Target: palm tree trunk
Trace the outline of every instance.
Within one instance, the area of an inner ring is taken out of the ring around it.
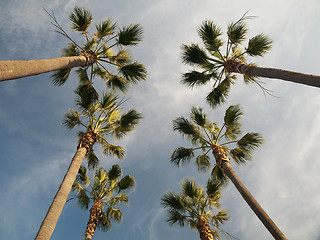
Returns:
[[[36,236],[35,240],[49,240],[54,230],[59,217],[66,202],[77,174],[80,168],[81,164],[87,153],[92,147],[96,141],[97,135],[93,130],[91,130],[84,134],[83,135],[81,141],[78,146],[76,154],[74,156],[61,184],[44,219]]]
[[[14,61],[0,61],[0,81],[12,80],[15,79],[33,75],[37,75],[39,74],[57,70],[62,69],[77,67],[85,66],[87,60],[85,56],[74,56],[70,57],[63,57],[48,59],[35,60],[21,61],[20,60]]]
[[[240,180],[232,168],[230,164],[229,158],[225,152],[221,147],[217,146],[213,146],[212,149],[217,163],[233,183],[237,189],[249,206],[260,220],[270,233],[276,240],[288,240],[285,236],[272,220],[263,209],[255,199],[249,191]]]
[[[99,222],[99,218],[101,214],[102,210],[102,201],[100,200],[96,200],[90,210],[90,216],[87,225],[85,235],[85,240],[91,240],[93,236],[97,226]]]
[[[54,198],[42,223],[35,239],[38,240],[49,240],[54,230],[59,217],[66,202],[71,189],[82,162],[88,150],[84,147],[80,147],[77,151],[72,160],[68,170],[66,173],[64,178]]]
[[[315,87],[320,87],[320,76],[314,75],[295,72],[280,69],[259,67],[247,64],[243,62],[233,59],[226,61],[226,63],[224,64],[227,71],[232,72],[244,74],[253,76],[270,78],[279,79],[287,81],[296,83],[303,84]]]
[[[199,216],[198,222],[197,224],[197,228],[200,235],[200,239],[203,240],[214,240],[214,238],[212,234],[212,232],[209,225],[206,220],[203,216]]]

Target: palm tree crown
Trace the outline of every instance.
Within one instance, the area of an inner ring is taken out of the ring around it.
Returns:
[[[80,207],[87,209],[92,201],[92,207],[90,213],[90,218],[88,222],[86,233],[87,234],[92,236],[97,226],[101,230],[106,231],[111,228],[111,221],[119,223],[123,220],[123,215],[119,207],[122,203],[128,204],[129,199],[127,193],[128,191],[133,189],[135,184],[135,179],[129,175],[122,177],[122,170],[119,165],[113,165],[107,173],[101,166],[96,172],[93,181],[91,181],[87,174],[87,170],[83,165],[79,170],[76,180],[73,185],[72,190],[77,195],[73,196],[78,199]],[[96,210],[94,206],[98,206]]]
[[[186,225],[190,226],[191,229],[198,229],[201,240],[206,234],[213,235],[210,237],[219,237],[219,231],[226,235],[230,235],[220,228],[220,224],[222,224],[229,219],[229,214],[224,210],[220,210],[217,214],[213,214],[212,210],[215,208],[219,209],[220,205],[219,201],[221,197],[220,189],[220,185],[209,179],[205,190],[192,179],[185,179],[180,184],[182,189],[178,195],[172,191],[169,191],[162,196],[161,202],[164,207],[168,209],[168,217],[167,221],[170,225],[177,224],[182,227]],[[212,229],[209,228],[211,224]]]
[[[245,14],[238,21],[229,23],[227,30],[227,39],[225,44],[221,37],[222,33],[221,29],[212,21],[204,21],[197,31],[203,43],[203,48],[197,44],[183,45],[182,48],[182,59],[185,64],[193,66],[194,69],[182,75],[182,82],[190,87],[206,84],[211,80],[213,80],[212,89],[206,98],[208,103],[213,107],[214,107],[226,101],[231,84],[233,84],[236,77],[232,72],[236,72],[235,69],[231,69],[236,65],[233,63],[243,62],[246,60],[246,56],[257,56],[261,57],[270,50],[272,42],[268,37],[263,34],[260,34],[250,39],[246,47],[242,47],[242,43],[246,40],[246,35],[248,30],[244,21],[251,18]],[[257,78],[251,75],[244,74],[244,81],[247,83],[253,82],[258,84],[264,90]],[[227,46],[224,52],[221,48],[224,44]]]
[[[55,17],[54,13],[48,13],[53,20],[53,25],[57,28],[57,32],[68,38],[70,42],[67,47],[63,50],[63,56],[75,56],[82,55],[87,58],[86,66],[80,67],[76,71],[79,76],[80,82],[92,81],[95,75],[105,81],[107,87],[114,89],[119,89],[122,91],[126,91],[131,83],[135,83],[146,79],[146,70],[144,66],[136,61],[134,61],[125,47],[136,45],[142,41],[143,28],[138,24],[133,24],[120,28],[117,25],[111,18],[106,19],[95,25],[95,31],[91,36],[89,33],[89,28],[93,19],[91,12],[86,9],[76,6],[69,17],[71,24],[71,28],[85,37],[85,42],[82,46],[76,43],[60,25]],[[59,86],[64,84],[68,80],[72,68],[57,70],[53,75],[53,83]],[[117,74],[112,73],[113,69],[117,71]],[[107,68],[105,64],[110,65]]]
[[[111,144],[106,138],[107,134],[113,136],[117,139],[121,138],[129,132],[132,131],[142,117],[143,116],[134,109],[130,110],[123,114],[120,105],[125,101],[119,99],[119,98],[111,93],[105,92],[100,100],[98,94],[90,83],[79,86],[75,92],[77,95],[76,104],[80,111],[71,110],[65,114],[63,123],[68,129],[72,129],[76,126],[80,126],[84,127],[86,132],[80,131],[79,134],[80,139],[79,144],[83,144],[83,139],[86,133],[94,133],[95,140],[102,145],[104,154],[115,155],[120,159],[124,158],[125,150],[120,146]],[[93,168],[97,166],[98,162],[98,159],[94,152],[92,147],[90,147],[86,156],[89,168]]]
[[[202,108],[192,107],[190,114],[190,120],[183,117],[176,118],[173,122],[173,126],[174,130],[180,132],[195,147],[188,148],[184,147],[180,147],[173,151],[170,161],[179,166],[182,164],[188,163],[195,155],[195,150],[201,150],[199,154],[196,157],[196,164],[199,171],[206,171],[212,168],[211,167],[210,158],[208,154],[211,150],[215,154],[217,148],[221,149],[231,156],[234,161],[239,164],[244,163],[252,158],[252,150],[253,150],[261,145],[263,141],[262,136],[258,133],[253,132],[247,133],[240,138],[239,136],[242,134],[240,127],[241,127],[240,119],[243,114],[239,106],[240,105],[232,105],[225,111],[224,122],[221,128],[219,128],[218,124],[210,121],[207,117]],[[219,158],[214,154],[216,161],[216,163],[212,170],[213,177],[223,182],[227,179],[221,168],[221,158]]]

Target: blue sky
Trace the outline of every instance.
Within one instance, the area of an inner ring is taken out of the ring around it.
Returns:
[[[58,57],[68,41],[55,32],[43,8],[54,11],[62,26],[69,30],[68,15],[75,5],[84,6],[92,11],[95,23],[110,16],[121,25],[140,22],[144,29],[144,41],[132,50],[137,60],[145,64],[148,71],[148,80],[131,88],[128,94],[130,100],[124,105],[128,109],[132,107],[143,113],[144,119],[133,134],[129,135],[120,142],[127,150],[126,159],[120,163],[125,174],[132,174],[137,180],[136,190],[130,195],[130,206],[123,208],[124,218],[122,224],[113,226],[107,233],[97,231],[94,240],[111,239],[153,239],[198,239],[198,233],[187,228],[170,227],[165,221],[166,214],[159,204],[160,195],[171,189],[178,190],[180,181],[186,176],[193,177],[203,185],[209,175],[196,172],[194,164],[178,168],[170,164],[169,158],[172,150],[184,144],[183,138],[172,130],[172,119],[182,115],[186,116],[191,106],[203,106],[213,121],[221,122],[226,108],[232,104],[240,104],[244,111],[243,124],[244,131],[262,132],[266,142],[254,155],[254,161],[240,167],[233,165],[238,175],[265,210],[289,239],[320,240],[320,174],[320,153],[319,149],[320,135],[320,97],[318,89],[277,80],[263,79],[267,88],[273,91],[277,97],[265,96],[256,85],[243,85],[241,75],[231,92],[227,103],[216,110],[209,109],[204,100],[205,94],[209,91],[210,85],[191,90],[180,84],[181,74],[189,69],[181,63],[181,44],[200,42],[195,30],[205,19],[213,20],[225,31],[227,23],[238,19],[247,11],[258,17],[248,21],[249,37],[263,32],[274,40],[272,51],[263,58],[251,59],[259,65],[320,75],[318,60],[320,36],[319,22],[320,2],[315,0],[249,1],[188,0],[184,1],[172,0],[146,1],[57,0],[52,1],[42,0],[0,0],[0,60],[22,60]],[[0,164],[0,226],[1,238],[15,240],[34,238],[76,149],[76,131],[66,131],[61,124],[63,114],[73,107],[74,89],[77,81],[74,77],[64,86],[59,88],[52,86],[49,73],[14,81],[2,82],[0,86]],[[222,206],[231,212],[231,220],[223,228],[240,239],[273,239],[230,183],[223,193]],[[77,203],[71,201],[66,204],[51,239],[82,239],[90,212],[78,208]],[[119,160],[103,156],[100,164],[107,169]],[[98,86],[104,86],[97,81]]]

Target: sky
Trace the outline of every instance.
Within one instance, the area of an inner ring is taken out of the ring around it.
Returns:
[[[197,173],[194,163],[178,168],[170,163],[170,155],[175,148],[186,145],[181,136],[172,130],[172,119],[181,116],[186,116],[192,106],[202,107],[213,122],[222,122],[225,109],[231,105],[239,103],[245,114],[242,119],[244,132],[260,132],[266,141],[259,150],[255,151],[253,161],[243,166],[232,165],[239,177],[288,239],[320,240],[320,208],[320,149],[320,93],[318,89],[279,80],[261,79],[276,97],[265,96],[258,86],[244,84],[240,75],[231,91],[227,102],[215,110],[209,108],[204,99],[210,88],[210,84],[192,90],[180,83],[181,74],[189,70],[181,61],[181,45],[200,42],[196,30],[204,20],[214,20],[224,31],[228,23],[237,20],[247,11],[257,17],[248,21],[249,32],[247,36],[252,37],[262,32],[273,39],[273,48],[264,58],[250,59],[260,66],[279,68],[311,74],[320,75],[318,63],[320,35],[319,22],[320,0],[238,1],[205,0],[201,1],[189,0],[182,1],[174,0],[121,0],[117,1],[103,0],[0,0],[0,60],[23,60],[59,57],[68,41],[56,32],[43,8],[54,12],[61,25],[76,38],[69,28],[68,16],[75,5],[87,7],[93,13],[94,23],[110,17],[122,25],[139,22],[144,29],[144,41],[131,50],[135,58],[146,66],[148,73],[148,80],[130,88],[124,108],[135,108],[143,114],[143,120],[136,130],[119,142],[126,150],[126,158],[120,162],[115,158],[100,156],[102,166],[107,170],[114,164],[120,164],[124,173],[135,177],[137,184],[134,192],[130,194],[130,205],[122,207],[124,218],[120,225],[113,225],[109,232],[96,232],[93,239],[98,240],[110,239],[114,240],[127,239],[151,240],[170,239],[199,239],[198,232],[187,228],[171,227],[166,222],[166,212],[160,204],[160,196],[168,190],[178,191],[180,181],[187,176],[204,185],[210,174]],[[74,76],[62,87],[53,86],[49,73],[0,83],[0,197],[0,225],[1,239],[20,240],[34,238],[76,150],[76,130],[68,131],[62,125],[62,115],[74,106],[74,92],[77,80]],[[272,237],[230,183],[223,191],[222,207],[230,211],[231,219],[222,228],[241,240],[268,239]],[[89,212],[79,208],[75,201],[69,201],[64,208],[51,239],[83,239]],[[96,85],[104,88],[98,79]]]

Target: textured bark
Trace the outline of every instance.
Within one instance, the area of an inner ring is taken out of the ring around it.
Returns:
[[[229,59],[231,60],[226,61],[224,65],[225,69],[229,72],[244,74],[253,76],[270,78],[279,79],[291,82],[307,85],[315,87],[320,87],[320,76],[289,71],[280,69],[272,68],[256,67],[258,66],[250,65],[245,63],[234,59]]]
[[[98,60],[96,54],[91,51],[84,51],[79,56],[63,57],[48,59],[34,60],[22,61],[18,60],[14,61],[0,61],[0,81],[12,80],[15,79],[44,73],[57,70],[76,67],[90,66]]]
[[[85,234],[85,240],[91,240],[95,232],[97,226],[99,222],[99,218],[101,214],[102,210],[102,201],[100,200],[95,201],[95,202],[90,210],[90,214]]]
[[[212,232],[209,225],[206,220],[203,216],[200,216],[198,220],[197,227],[198,231],[200,235],[200,239],[203,240],[214,240],[214,238],[212,234]]]
[[[215,158],[217,163],[233,183],[239,192],[246,202],[270,233],[276,240],[288,240],[285,236],[272,220],[263,209],[244,185],[238,177],[230,165],[230,161],[227,155],[223,149],[216,145],[212,147],[213,154]]]
[[[77,174],[80,168],[82,162],[84,158],[88,151],[93,145],[95,143],[97,134],[92,130],[84,134],[75,154],[61,184],[44,219],[42,223],[35,239],[38,240],[49,240],[54,230],[59,217],[66,202]]]

